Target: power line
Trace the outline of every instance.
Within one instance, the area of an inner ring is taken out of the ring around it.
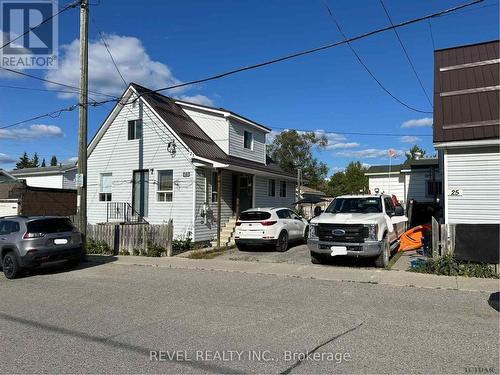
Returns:
[[[0,45],[0,50],[4,48],[19,39],[23,37],[32,31],[51,20],[59,15],[65,11],[69,9],[74,8],[80,4],[81,0],[77,0],[77,1],[71,3],[66,6],[60,10],[56,13],[42,20],[38,25],[28,28],[25,32],[14,38],[9,40],[9,41],[1,46]]]
[[[60,90],[41,88],[25,87],[21,86],[7,85],[0,85],[0,88],[15,89],[20,90],[35,91],[50,92],[59,93],[78,94],[78,91],[72,91]],[[93,94],[96,95],[109,96],[111,95],[101,94]]]
[[[428,23],[430,34],[431,39],[432,43],[433,49],[434,50],[436,49],[435,44],[435,42],[433,32],[431,20],[429,18]]]
[[[432,109],[433,107],[432,101],[430,98],[423,84],[421,79],[418,74],[413,63],[403,42],[396,28],[393,29],[393,30],[409,63],[413,72],[429,103]],[[383,0],[379,0],[382,7],[390,23],[390,24],[394,26],[393,22],[387,9],[384,4]]]
[[[359,132],[355,132],[333,131],[335,130],[329,131],[325,131],[321,130],[321,134],[344,135],[349,135],[372,136],[389,136],[400,137],[404,136],[427,137],[432,137],[432,134],[406,134],[384,133],[377,133]],[[272,129],[283,130],[295,130],[299,132],[314,132],[318,130],[305,129],[301,129],[295,128],[291,129],[290,127],[284,128],[286,127],[274,127],[273,125]]]
[[[57,110],[41,115],[36,116],[29,119],[16,122],[5,126],[1,126],[0,129],[5,129],[19,125],[32,121],[45,117],[49,117],[54,118],[58,117],[62,114],[61,113],[66,111],[68,112],[72,111],[78,107],[76,104],[69,107]]]
[[[421,110],[409,105],[397,97],[388,90],[377,77],[376,77],[351,44],[349,39],[343,31],[340,25],[334,16],[330,8],[326,2],[326,0],[322,0],[331,18],[335,24],[339,32],[347,43],[347,45],[355,56],[357,60],[372,78],[379,86],[380,88],[396,101],[405,107],[413,111],[420,113],[432,113],[432,112]]]
[[[361,39],[396,28],[419,22],[451,13],[464,8],[483,2],[485,0],[473,0],[473,1],[424,16],[405,21],[398,24],[385,27],[361,34],[344,40],[331,43],[321,46],[291,54],[263,62],[235,69],[222,73],[184,83],[183,83],[154,90],[149,90],[139,95],[141,96],[150,93],[155,93],[205,82],[214,80],[245,71],[251,70],[292,59],[332,48]]]

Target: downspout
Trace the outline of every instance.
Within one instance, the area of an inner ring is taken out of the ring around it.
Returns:
[[[221,248],[221,204],[222,184],[222,170],[219,168],[217,171],[217,213],[218,211],[217,218],[217,249]]]

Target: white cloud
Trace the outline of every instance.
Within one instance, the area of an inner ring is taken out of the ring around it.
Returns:
[[[416,136],[403,136],[399,138],[400,142],[405,143],[413,144],[421,140],[422,139]]]
[[[5,164],[12,163],[16,161],[17,160],[3,153],[0,153],[0,164]]]
[[[67,159],[67,162],[70,163],[76,163],[78,159],[78,157],[76,156],[72,157],[71,157]]]
[[[362,163],[362,167],[367,169],[371,167],[371,164],[367,163]]]
[[[321,128],[316,130],[307,131],[308,132],[313,132],[318,138],[324,136],[327,138],[328,142],[326,149],[347,148],[356,147],[360,145],[356,143],[339,143],[346,140],[346,138],[344,135],[335,133],[327,132]],[[283,131],[277,131],[273,130],[266,136],[266,141],[268,144],[272,143],[275,137]],[[297,131],[298,134],[305,134],[306,131]],[[284,131],[292,130],[294,129],[285,129]],[[340,146],[334,146],[338,144]]]
[[[373,148],[369,149],[360,150],[352,151],[354,150],[345,151],[341,151],[336,153],[337,156],[357,158],[389,158],[389,149],[376,149]],[[395,150],[395,157],[405,156],[405,150]]]
[[[326,137],[328,141],[328,145],[327,147],[328,149],[330,145],[346,140],[345,136],[341,134],[330,132],[326,132],[326,131],[322,129],[318,129],[314,131],[317,137],[327,136]]]
[[[104,35],[105,40],[122,75],[127,83],[132,82],[154,89],[182,83],[179,79],[175,78],[168,66],[160,62],[152,60],[147,53],[140,39],[134,37],[115,35]],[[124,90],[124,84],[111,60],[106,48],[101,39],[89,42],[89,90],[115,96],[121,95]],[[48,72],[46,76],[47,79],[79,87],[79,40],[77,39],[72,42],[61,47],[62,52],[59,63],[59,68]],[[208,97],[202,95],[185,96],[185,100],[194,101],[201,104],[214,104]],[[184,99],[180,95],[189,88],[180,88],[167,91],[167,94]],[[77,94],[59,93],[60,98],[76,97]],[[52,89],[61,89],[57,85],[46,83],[46,87]]]
[[[424,127],[431,127],[433,123],[433,119],[428,117],[425,118],[408,120],[404,122],[401,124],[401,128],[405,128]]]
[[[346,143],[338,143],[328,144],[327,149],[335,150],[338,149],[346,149],[358,147],[360,146],[360,144],[356,142],[348,142]]]
[[[0,69],[0,78],[9,79],[15,79],[22,78],[22,76],[11,72]],[[10,44],[11,46],[19,48],[20,52],[22,50],[23,53],[30,53],[29,49],[27,49],[23,47],[16,41]],[[1,29],[0,32],[0,42],[2,42],[8,39],[3,35],[7,33],[4,33]],[[15,70],[22,70],[25,68],[21,66],[22,67],[8,67]],[[12,38],[14,38],[18,35],[12,33]]]
[[[29,128],[9,129],[0,129],[0,139],[30,139],[46,137],[63,137],[64,135],[60,127],[53,125],[36,124],[28,127]]]
[[[278,131],[272,130],[270,133],[266,134],[266,143],[268,144],[272,144],[275,138],[281,131]]]
[[[187,95],[183,95],[179,97],[179,99],[185,101],[197,104],[208,106],[213,106],[214,104],[212,100],[206,96],[198,94],[199,95],[191,95],[193,96]]]

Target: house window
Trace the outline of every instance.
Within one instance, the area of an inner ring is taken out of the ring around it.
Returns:
[[[159,170],[158,173],[157,199],[157,201],[164,202],[172,202],[173,198],[173,170]]]
[[[138,139],[142,138],[142,120],[137,119],[139,120],[132,120],[128,121],[128,139],[131,140]]]
[[[276,184],[274,179],[270,179],[269,181],[268,179],[268,196],[273,197],[275,196],[275,190]]]
[[[428,180],[427,182],[426,180],[426,196],[429,197],[439,196],[441,194],[442,188],[442,182],[440,181],[432,181]]]
[[[253,135],[251,132],[245,131],[244,132],[244,148],[249,149],[253,149]]]
[[[100,186],[99,201],[111,201],[112,199],[112,174],[110,173],[104,173],[100,175]]]
[[[280,184],[280,197],[286,197],[286,183],[285,181],[281,181]]]
[[[218,176],[217,172],[213,172],[212,175],[211,185],[212,189],[211,188],[212,194],[212,202],[217,202],[218,196],[217,197],[218,191]]]

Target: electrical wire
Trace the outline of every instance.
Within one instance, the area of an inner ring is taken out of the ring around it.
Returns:
[[[393,29],[393,30],[405,55],[412,70],[430,105],[432,109],[433,107],[432,101],[430,98],[427,92],[419,75],[416,70],[414,65],[402,40],[396,28]],[[390,24],[394,26],[394,24],[390,15],[383,1],[384,0],[379,0],[380,3],[390,23]]]
[[[326,2],[326,0],[322,0],[330,16],[337,28],[339,32],[345,40],[347,45],[356,58],[359,63],[379,86],[382,90],[400,104],[409,109],[416,112],[429,114],[433,112],[418,109],[406,103],[402,100],[395,96],[392,92],[387,89],[384,85],[374,74],[363,60],[358,53],[351,44],[347,35],[343,31],[340,25],[334,16],[330,8]]]
[[[58,117],[64,112],[68,112],[72,111],[78,107],[76,104],[69,107],[50,112],[45,114],[36,116],[29,119],[20,121],[4,126],[0,126],[0,129],[5,129],[19,125],[39,119],[45,117],[57,118]]]

